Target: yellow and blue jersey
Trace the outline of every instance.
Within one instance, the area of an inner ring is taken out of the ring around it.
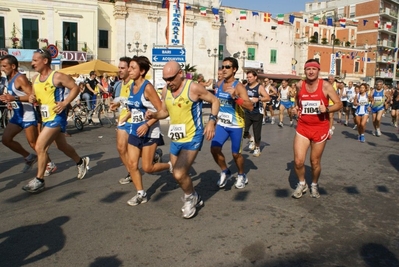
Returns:
[[[121,111],[119,115],[119,119],[121,119],[125,117],[128,113],[127,101],[129,97],[130,93],[130,89],[132,84],[133,84],[133,80],[129,80],[125,85],[122,80],[120,93],[119,95],[121,103]],[[133,122],[132,121],[132,119],[130,118],[126,121],[129,123]]]
[[[245,127],[245,112],[243,108],[237,104],[236,104],[234,100],[229,93],[223,91],[224,80],[220,85],[215,92],[215,96],[219,99],[220,103],[220,107],[218,115],[218,120],[217,124],[224,127],[241,128]],[[238,81],[235,81],[232,86],[233,88],[237,85]]]
[[[43,81],[40,80],[41,75],[37,76],[33,84],[34,89],[37,101],[40,106],[40,110],[43,122],[46,122],[55,120],[56,116],[60,117],[66,120],[66,110],[63,110],[60,114],[56,114],[53,110],[57,103],[64,101],[64,95],[65,87],[58,87],[54,85],[53,78],[56,71],[52,71],[50,75]]]
[[[166,96],[164,101],[170,116],[170,120],[169,137],[175,142],[181,143],[186,142],[190,142],[203,139],[203,131],[204,129],[202,117],[202,100],[195,101],[191,100],[189,96],[190,88],[192,81],[190,80],[186,80],[183,89],[179,95],[175,97],[172,94],[170,90],[167,90]]]

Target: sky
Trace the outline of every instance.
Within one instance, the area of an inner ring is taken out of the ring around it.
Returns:
[[[222,6],[227,6],[231,7],[248,9],[254,11],[258,11],[271,13],[272,17],[276,17],[278,13],[279,14],[287,14],[285,13],[304,11],[305,9],[305,3],[309,2],[313,2],[313,0],[245,0],[222,0]]]

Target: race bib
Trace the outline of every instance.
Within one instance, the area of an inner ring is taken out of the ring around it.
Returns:
[[[374,100],[377,102],[381,102],[382,101],[382,97],[374,97]]]
[[[12,109],[19,109],[19,106],[16,101],[12,101],[14,102],[9,102],[10,105]]]
[[[140,123],[144,121],[144,113],[139,110],[135,109],[131,109],[131,115],[132,123]]]
[[[41,115],[43,119],[49,118],[50,117],[50,113],[48,105],[41,105],[40,108]]]
[[[302,101],[301,102],[302,106],[302,110],[301,114],[314,115],[320,114],[320,110],[319,109],[320,105],[320,101],[306,100]]]
[[[368,104],[368,101],[366,100],[364,101],[359,101],[359,105],[362,106],[364,106]]]
[[[173,124],[169,126],[168,135],[168,137],[175,141],[185,137],[186,135],[186,133],[185,124]]]
[[[232,114],[221,112],[218,115],[218,119],[221,123],[226,124],[232,124],[233,117]]]

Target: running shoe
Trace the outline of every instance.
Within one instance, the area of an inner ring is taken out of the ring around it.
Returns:
[[[319,189],[318,191],[318,186],[317,184],[315,185],[311,185],[310,192],[310,197],[315,198],[320,198]]]
[[[376,136],[376,131],[372,131],[372,135],[375,136]]]
[[[258,148],[257,146],[254,150],[253,155],[255,157],[259,157],[261,153],[260,150],[259,146]]]
[[[264,118],[262,121],[262,125],[265,125],[266,124],[266,120]]]
[[[249,148],[248,146],[249,150],[254,150],[255,148],[255,144],[254,139],[255,138],[251,137],[249,143]]]
[[[294,126],[293,121],[290,121],[290,127],[293,127]]]
[[[381,131],[382,130],[378,129],[376,131],[376,136],[379,137],[381,136]]]
[[[37,162],[37,155],[33,154],[31,154],[27,157],[31,159],[25,159],[25,165],[22,171],[20,172],[24,173],[28,171],[32,168],[33,164]]]
[[[157,148],[155,153],[154,155],[153,164],[160,163],[162,162],[162,157],[163,153],[162,149],[158,148]]]
[[[246,184],[248,184],[248,179],[245,174],[241,174],[237,176],[237,180],[236,181],[235,186],[237,189],[241,189],[245,188]]]
[[[77,178],[79,179],[83,179],[85,176],[87,172],[87,168],[89,165],[90,159],[89,157],[85,157],[81,159],[83,160],[82,164],[78,165],[77,166],[78,171]]]
[[[275,124],[275,119],[274,116],[271,120],[271,124]]]
[[[128,173],[126,177],[119,179],[119,183],[122,184],[122,185],[131,183],[132,181],[130,174]]]
[[[44,180],[42,183],[39,179],[35,178],[34,178],[27,184],[22,188],[23,190],[31,193],[35,193],[40,191],[44,189],[45,187],[45,185]]]
[[[365,138],[364,134],[361,134],[360,137],[360,142],[364,143],[365,142]]]
[[[195,192],[188,197],[183,197],[182,200],[184,203],[184,204],[182,208],[183,218],[188,219],[192,218],[195,215],[197,206],[198,207],[203,206],[203,201],[199,195]]]
[[[127,204],[131,206],[135,206],[137,205],[146,203],[148,201],[146,193],[144,196],[139,193],[137,193],[134,197],[127,201]]]
[[[171,162],[171,161],[168,162],[169,166],[169,173],[173,174],[173,166]]]
[[[348,126],[348,121],[345,121],[344,126]]]
[[[231,176],[231,173],[229,169],[222,171],[220,175],[220,177],[217,183],[217,184],[219,187],[220,188],[224,188],[228,180],[230,180]]]
[[[333,129],[330,129],[329,132],[329,133],[331,137],[334,133]]]
[[[306,183],[302,185],[301,183],[298,183],[296,188],[292,195],[292,197],[297,199],[301,198],[304,193],[308,190],[308,185]]]
[[[357,126],[356,123],[352,129],[355,130],[357,129]]]
[[[280,122],[279,121],[278,126],[282,128],[284,126],[283,123],[284,122]]]
[[[48,162],[50,163],[47,163],[46,168],[44,175],[44,177],[50,176],[53,173],[57,170],[57,166],[52,162]]]

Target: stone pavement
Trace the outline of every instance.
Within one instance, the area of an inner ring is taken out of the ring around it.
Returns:
[[[262,135],[262,155],[256,159],[244,148],[249,184],[242,190],[235,189],[232,181],[221,191],[216,187],[219,171],[209,151],[210,142],[206,141],[190,172],[196,188],[205,201],[205,205],[193,219],[186,220],[181,217],[182,191],[177,187],[171,175],[165,172],[154,175],[144,174],[143,179],[149,198],[149,202],[132,208],[125,203],[136,193],[132,185],[119,185],[118,180],[126,175],[115,147],[115,129],[88,126],[81,132],[77,132],[71,125],[68,130],[73,136],[66,138],[80,153],[91,157],[91,169],[85,179],[77,181],[75,164],[52,146],[49,151],[58,168],[57,172],[46,179],[46,191],[33,196],[21,190],[22,185],[35,176],[36,167],[22,175],[23,162],[17,155],[0,144],[0,266],[210,266],[399,266],[399,182],[399,153],[397,129],[389,126],[389,117],[383,118],[382,137],[371,136],[371,124],[369,122],[365,144],[356,141],[356,130],[337,124],[333,138],[328,143],[323,156],[320,183],[321,198],[312,200],[307,193],[300,199],[290,198],[297,181],[293,168],[292,140],[296,129],[286,126],[281,129],[276,125],[264,124]],[[223,150],[232,170],[237,175],[227,142]],[[165,138],[163,159],[167,162],[169,139]],[[310,164],[306,161],[307,179],[310,183]],[[27,147],[23,134],[16,138]],[[163,122],[163,132],[167,130],[167,122]]]

